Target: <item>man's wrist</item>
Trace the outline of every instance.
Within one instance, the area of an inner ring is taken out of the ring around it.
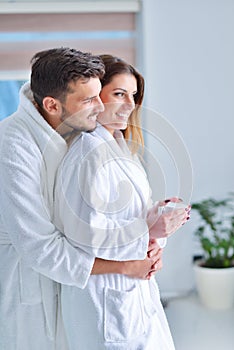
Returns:
[[[91,274],[107,274],[111,273],[116,274],[126,274],[127,272],[127,270],[128,262],[124,261],[115,261],[96,258],[93,267]]]

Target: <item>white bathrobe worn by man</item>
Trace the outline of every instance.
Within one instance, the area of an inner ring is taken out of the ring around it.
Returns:
[[[81,288],[85,287],[95,259],[82,250],[76,249],[69,244],[65,238],[57,229],[51,221],[51,214],[53,199],[53,187],[55,174],[58,166],[67,149],[66,143],[63,139],[42,117],[32,103],[32,97],[28,82],[21,89],[19,109],[10,117],[5,119],[0,125],[0,260],[0,350],[66,350],[57,307],[58,286],[56,281]]]
[[[137,158],[132,156],[121,132],[115,131],[114,137],[103,126],[99,125],[93,133],[83,133],[73,141],[59,168],[55,189],[55,221],[58,226],[72,242],[89,254],[107,259],[128,260],[145,259],[149,237],[146,221],[146,216],[151,193],[146,175],[142,166]],[[91,275],[84,289],[63,285],[61,295],[62,313],[70,350],[157,350],[175,350],[164,311],[161,304],[158,288],[154,277],[150,281],[131,278],[125,275],[111,274],[104,275]]]

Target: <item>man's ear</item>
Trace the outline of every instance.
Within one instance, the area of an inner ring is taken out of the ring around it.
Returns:
[[[61,110],[61,104],[59,100],[49,96],[46,96],[43,100],[43,107],[47,114],[48,113],[50,115],[57,115]]]

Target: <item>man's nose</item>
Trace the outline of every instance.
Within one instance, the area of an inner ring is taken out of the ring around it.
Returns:
[[[97,95],[96,102],[96,106],[95,110],[100,113],[101,112],[103,112],[105,108],[104,107],[103,103],[100,97],[98,96]]]

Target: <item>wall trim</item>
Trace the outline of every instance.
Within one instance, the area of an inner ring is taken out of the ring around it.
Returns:
[[[12,14],[45,13],[99,13],[118,12],[122,13],[127,12],[131,12],[136,13],[140,11],[140,0],[133,0],[131,1],[94,1],[64,2],[55,2],[51,1],[44,3],[46,2],[0,2],[0,14]]]

